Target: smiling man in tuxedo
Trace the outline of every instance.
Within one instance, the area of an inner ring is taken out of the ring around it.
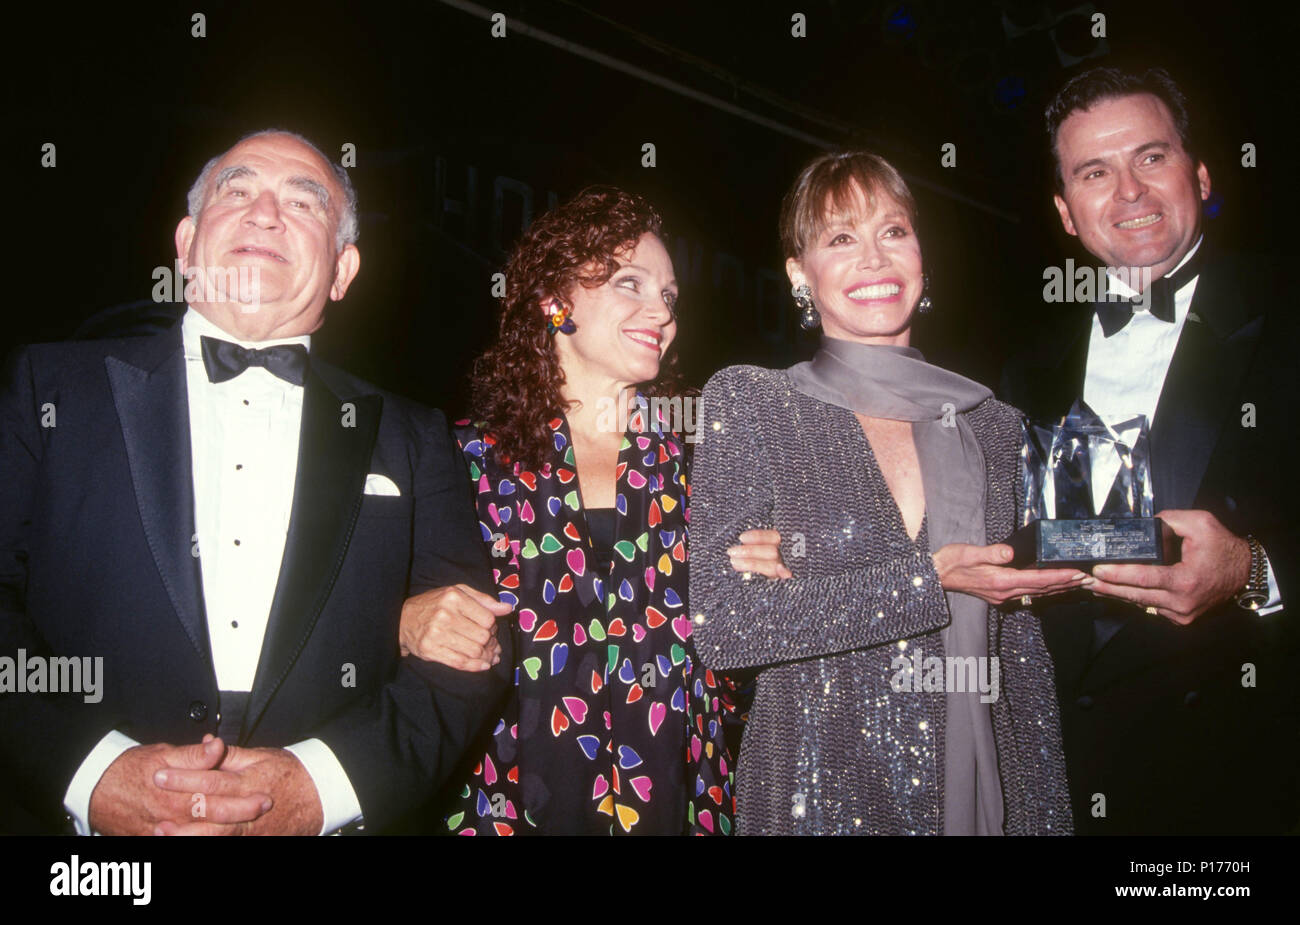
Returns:
[[[1081,312],[1047,305],[1036,345],[1006,370],[1002,395],[1037,420],[1059,419],[1080,396],[1106,421],[1148,416],[1155,511],[1181,538],[1181,560],[1171,566],[1097,565],[1084,596],[1040,606],[1045,636],[1056,663],[1066,757],[1078,829],[1092,834],[1266,832],[1288,830],[1296,820],[1294,630],[1284,609],[1300,592],[1296,536],[1300,501],[1290,465],[1297,457],[1296,328],[1290,293],[1266,262],[1231,257],[1204,232],[1201,203],[1211,195],[1211,176],[1194,143],[1184,96],[1163,70],[1140,75],[1102,67],[1077,75],[1061,89],[1046,111],[1057,170],[1055,203],[1063,228],[1107,269],[1107,291],[1132,301],[1101,299]],[[1143,271],[1126,281],[1122,267]]]
[[[103,658],[102,697],[96,704],[61,691],[0,693],[0,753],[5,785],[0,831],[52,831],[69,822],[80,833],[319,834],[347,827],[381,832],[402,825],[451,777],[509,683],[509,632],[500,633],[501,661],[491,671],[461,672],[400,655],[397,633],[403,600],[410,594],[440,588],[437,606],[479,617],[509,613],[495,598],[461,464],[441,413],[392,395],[319,360],[310,350],[328,301],[342,299],[359,270],[355,197],[347,174],[301,136],[271,130],[250,135],[207,164],[190,194],[189,213],[176,228],[176,249],[188,279],[187,310],[177,326],[156,336],[30,346],[12,358],[0,406],[0,656]]]

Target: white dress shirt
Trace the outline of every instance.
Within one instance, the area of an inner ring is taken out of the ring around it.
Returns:
[[[1098,316],[1093,315],[1083,399],[1103,420],[1112,426],[1138,414],[1145,414],[1151,428],[1159,411],[1159,400],[1178,341],[1187,320],[1198,280],[1197,275],[1175,292],[1175,316],[1172,324],[1152,316],[1148,306],[1135,305],[1132,319],[1121,329],[1109,337],[1105,336]],[[1093,480],[1094,511],[1099,510],[1118,471],[1118,459],[1108,460],[1109,468],[1101,465]],[[1281,596],[1272,568],[1266,558],[1269,600],[1258,612],[1262,615],[1281,609]],[[1127,298],[1138,294],[1122,280],[1112,274],[1109,278],[1110,290]],[[1200,248],[1203,238],[1188,253],[1169,275],[1181,268]]]
[[[232,379],[219,383],[210,382],[202,358],[200,337],[209,336],[251,347],[299,343],[310,350],[310,335],[253,342],[236,339],[190,307],[181,320],[188,399],[196,527],[206,620],[218,689],[226,691],[251,691],[283,557],[295,486],[304,389],[276,377],[263,367],[251,367]],[[324,818],[323,833],[354,821],[361,816],[360,804],[343,768],[327,745],[316,738],[286,747],[303,763],[321,798]],[[140,743],[114,729],[97,744],[73,778],[64,800],[80,834],[87,834],[90,796],[103,773],[123,751]]]

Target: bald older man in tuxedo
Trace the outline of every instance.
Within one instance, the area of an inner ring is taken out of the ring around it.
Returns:
[[[355,197],[348,175],[301,135],[267,130],[246,137],[205,166],[174,235],[189,304],[179,324],[154,336],[30,346],[8,362],[0,409],[0,655],[39,659],[103,657],[102,698],[96,703],[69,691],[0,692],[1,831],[127,834],[319,834],[342,830],[386,831],[409,825],[459,766],[509,684],[510,635],[495,628],[510,607],[496,600],[460,461],[442,415],[356,378],[316,357],[311,342],[329,302],[341,300],[360,269]],[[479,621],[484,671],[458,671],[403,655],[397,637],[404,598],[435,588],[438,607]]]

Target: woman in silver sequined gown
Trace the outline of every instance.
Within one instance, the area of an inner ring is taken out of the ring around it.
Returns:
[[[740,366],[720,370],[704,388],[693,478],[690,597],[694,636],[701,659],[715,671],[757,671],[756,693],[741,747],[736,779],[737,831],[741,834],[1048,834],[1072,832],[1051,659],[1025,599],[1077,587],[1085,577],[1074,571],[1021,571],[1004,566],[1011,553],[1005,546],[954,543],[931,549],[931,532],[939,522],[938,485],[922,484],[921,470],[934,471],[919,425],[860,414],[851,400],[825,401],[799,378],[800,371]],[[787,197],[781,225],[790,274],[806,315],[819,315],[825,334],[850,356],[863,345],[885,345],[891,360],[964,384],[975,396],[964,409],[942,409],[971,436],[981,523],[963,525],[992,545],[1012,532],[1017,516],[1019,414],[978,385],[928,365],[907,345],[911,318],[925,290],[911,196],[893,168],[871,154],[824,155],[807,167]],[[953,709],[951,671],[941,668],[955,612],[973,612],[982,684],[969,716]],[[955,780],[944,781],[963,749],[969,760]],[[866,387],[858,400],[869,404],[880,389]]]

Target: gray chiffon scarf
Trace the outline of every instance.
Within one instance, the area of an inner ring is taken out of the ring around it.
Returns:
[[[911,422],[923,483],[931,553],[949,543],[985,544],[986,472],[983,453],[964,413],[991,397],[991,391],[978,383],[925,362],[920,351],[910,347],[862,344],[824,336],[814,359],[789,368],[793,387],[810,397],[869,417]],[[1002,835],[1004,810],[989,705],[981,702],[979,691],[946,691],[943,806],[945,835]],[[942,632],[945,656],[988,658],[987,604],[979,598],[959,592],[945,592],[951,619]],[[994,677],[991,665],[987,677]]]

